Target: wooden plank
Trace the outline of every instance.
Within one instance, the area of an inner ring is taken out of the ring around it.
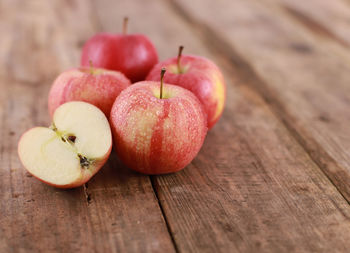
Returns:
[[[85,187],[71,190],[60,190],[49,187],[33,178],[22,168],[17,155],[17,143],[20,136],[26,129],[38,125],[48,125],[47,98],[48,90],[53,79],[61,70],[78,65],[82,39],[93,34],[97,28],[92,16],[93,10],[86,1],[9,1],[1,1],[0,29],[3,33],[0,42],[0,139],[0,181],[0,252],[7,252],[174,252],[174,248],[163,218],[149,178],[132,172],[121,165],[113,152],[109,162]]]
[[[318,1],[320,0],[299,1],[287,0],[272,0],[273,3],[277,3],[289,13],[294,19],[303,24],[312,32],[326,39],[334,40],[345,47],[350,47],[350,35],[349,31],[350,17],[350,1],[346,0]]]
[[[98,19],[103,30],[110,31],[119,30],[121,26],[115,25],[126,13],[130,18],[130,31],[145,33],[154,41],[162,59],[176,54],[178,45],[185,44],[185,53],[194,53],[207,56],[219,63],[227,80],[227,103],[223,117],[208,135],[202,150],[193,162],[183,171],[175,174],[153,177],[153,182],[172,234],[179,252],[345,252],[350,244],[349,223],[350,211],[347,203],[289,132],[270,110],[267,104],[240,78],[240,74],[219,54],[214,54],[207,50],[203,43],[204,39],[198,31],[188,27],[182,15],[177,15],[168,4],[162,1],[155,2],[150,0],[136,1],[125,0],[116,2],[95,1]],[[210,39],[206,38],[211,46],[215,47]],[[193,3],[199,6],[199,1]]]
[[[240,73],[241,77],[264,97],[313,159],[322,169],[348,201],[350,201],[350,141],[348,137],[350,132],[350,101],[349,52],[337,44],[318,39],[300,24],[293,21],[277,6],[253,0],[229,2],[223,9],[221,4],[212,3],[208,1],[194,1],[190,4],[185,1],[179,0],[173,4],[179,13],[201,32],[204,38],[212,43],[220,54],[226,56]],[[221,14],[214,19],[207,18],[210,13],[218,13],[219,9]]]

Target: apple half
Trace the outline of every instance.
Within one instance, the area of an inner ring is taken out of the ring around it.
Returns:
[[[34,176],[40,180],[50,185],[60,188],[71,188],[80,186],[87,182],[106,162],[110,154],[112,146],[112,137],[110,127],[107,119],[102,111],[93,105],[83,102],[74,101],[66,103],[57,108],[53,116],[53,122],[50,128],[40,127],[36,127],[29,130],[23,134],[19,142],[18,151],[20,159],[25,168]]]

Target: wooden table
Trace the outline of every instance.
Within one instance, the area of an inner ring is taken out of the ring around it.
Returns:
[[[69,1],[38,1],[1,0],[0,5],[0,160],[0,252],[258,252],[349,252],[350,245],[350,0],[231,0],[209,0]],[[227,100],[224,114],[219,122],[209,133],[199,154],[189,166],[179,173],[162,176],[147,176],[135,173],[124,167],[114,153],[108,163],[85,187],[69,190],[61,190],[50,187],[32,178],[23,168],[18,159],[17,144],[20,135],[30,127],[50,124],[47,109],[47,94],[54,78],[61,72],[79,64],[80,52],[84,41],[99,31],[119,32],[124,15],[130,16],[130,32],[144,33],[154,41],[162,60],[175,55],[180,44],[185,46],[184,53],[199,54],[214,60],[223,71],[227,84]]]

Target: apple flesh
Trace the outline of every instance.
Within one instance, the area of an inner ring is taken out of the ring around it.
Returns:
[[[54,82],[49,93],[48,106],[51,117],[53,116],[54,112],[60,105],[70,101],[82,101],[90,103],[96,106],[104,112],[107,118],[109,117],[110,111],[115,99],[120,93],[120,92],[131,84],[129,80],[121,73],[116,71],[110,71],[105,69],[89,67],[80,67],[82,68],[77,68],[66,71],[59,75]]]
[[[29,130],[23,134],[19,142],[18,151],[20,159],[25,168],[34,176],[40,180],[50,185],[60,188],[71,188],[80,186],[87,182],[106,162],[111,151],[112,145],[112,137],[110,127],[107,119],[103,113],[96,107],[90,104],[83,102],[68,102],[57,108],[54,114],[52,126],[50,128],[40,127],[36,127]]]
[[[164,82],[180,86],[193,92],[201,102],[207,115],[208,124],[207,125],[210,130],[219,119],[224,109],[226,89],[224,79],[222,74],[218,67],[211,61],[203,57],[188,55],[182,55],[180,59],[180,69],[177,63],[178,59],[177,57],[171,58],[155,65],[148,75],[146,80],[158,81],[160,80],[159,73],[162,68],[167,68],[167,73],[164,77]]]
[[[136,171],[147,174],[161,174],[179,171],[189,164],[198,153],[202,145],[207,132],[206,120],[206,116],[198,99],[189,91],[178,86],[168,84],[164,84],[163,89],[163,98],[160,99],[160,82],[145,81],[134,84],[126,89],[119,95],[114,104],[111,111],[110,121],[116,149],[118,155],[123,162],[130,168]]]
[[[82,66],[89,66],[90,59],[94,64],[94,66],[117,71],[124,73],[133,83],[139,81],[144,80],[150,70],[158,61],[157,51],[152,43],[145,35],[139,34],[118,34],[100,33],[95,35],[86,42],[82,50],[81,63]]]

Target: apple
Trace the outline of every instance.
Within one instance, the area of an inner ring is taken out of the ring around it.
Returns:
[[[24,167],[34,176],[40,180],[52,186],[60,188],[71,188],[80,186],[87,182],[106,162],[110,154],[112,146],[112,135],[108,121],[103,112],[93,105],[83,102],[75,101],[63,104],[54,112],[52,127],[35,127],[24,133],[20,139],[18,146],[18,151],[20,159]]]
[[[119,71],[125,74],[133,83],[139,81],[144,80],[146,76],[151,69],[158,61],[157,51],[152,43],[145,35],[139,34],[127,34],[127,18],[124,19],[124,25],[123,34],[99,33],[95,35],[84,44],[81,57],[81,66],[88,66],[91,59],[96,67],[99,67]]]
[[[226,89],[224,78],[219,68],[211,61],[202,57],[191,55],[182,55],[183,46],[180,46],[178,56],[161,62],[154,66],[148,75],[146,79],[147,80],[159,81],[159,72],[164,66],[169,70],[164,78],[164,82],[172,84],[178,85],[189,90],[195,94],[202,104],[207,115],[208,124],[208,128],[211,129],[219,119],[224,109]]]
[[[120,93],[120,92],[131,84],[129,80],[121,73],[116,71],[111,71],[104,69],[91,67],[82,67],[69,70],[60,74],[54,82],[49,93],[48,104],[50,116],[52,116],[57,108],[62,104],[71,101],[84,101],[93,104],[103,111],[107,117],[109,117],[110,111],[115,99]]]
[[[130,86],[122,92],[117,98],[111,110],[110,122],[114,139],[114,143],[119,158],[130,168],[136,171],[146,174],[161,174],[179,171],[189,164],[198,153],[202,145],[207,132],[207,126],[206,115],[199,101],[193,93],[181,87],[163,83],[163,76],[166,69],[162,69],[161,82],[147,81],[139,82]]]

